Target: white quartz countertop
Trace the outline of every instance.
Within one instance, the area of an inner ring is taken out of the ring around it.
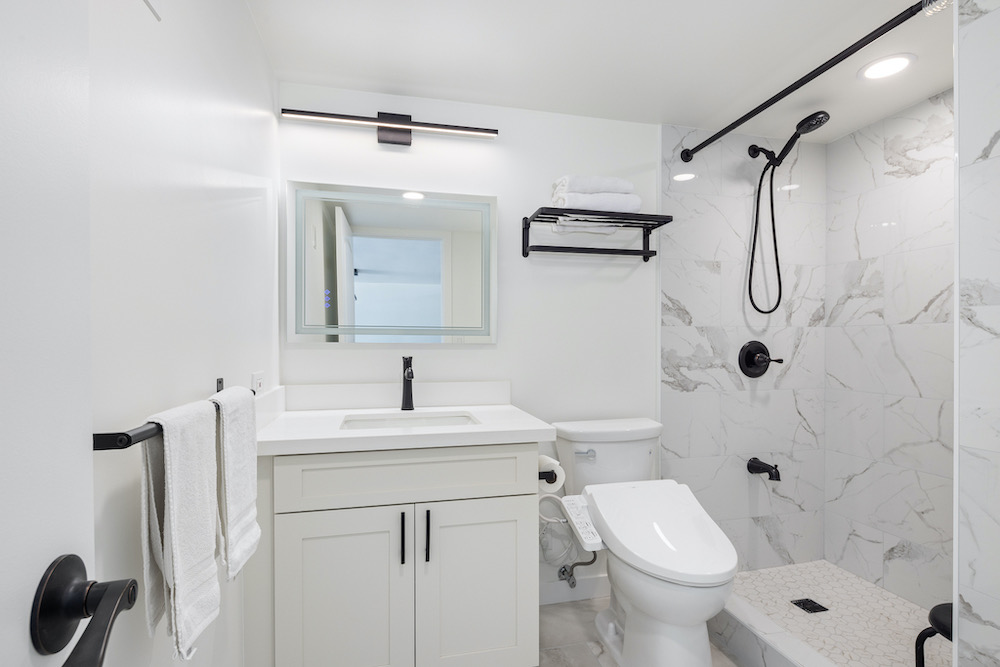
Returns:
[[[555,428],[512,405],[477,405],[472,406],[426,407],[404,412],[398,409],[382,408],[286,411],[258,431],[258,456],[266,456],[384,450],[555,441]],[[448,422],[463,421],[462,416],[470,417],[470,423],[453,424]]]

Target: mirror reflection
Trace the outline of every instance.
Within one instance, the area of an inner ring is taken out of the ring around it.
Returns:
[[[318,334],[333,342],[492,342],[495,198],[310,184],[295,184],[296,236],[296,334]]]

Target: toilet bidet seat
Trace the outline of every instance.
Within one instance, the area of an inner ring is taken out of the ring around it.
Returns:
[[[686,586],[707,587],[723,585],[732,580],[737,570],[737,554],[731,542],[698,502],[687,486],[671,480],[642,481],[588,485],[582,491],[590,519],[607,548],[626,564],[653,577]]]

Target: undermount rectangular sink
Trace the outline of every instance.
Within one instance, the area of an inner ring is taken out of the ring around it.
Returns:
[[[348,430],[366,429],[410,428],[417,427],[460,426],[480,423],[475,417],[467,412],[447,412],[415,413],[394,412],[390,413],[375,414],[371,413],[348,415],[344,418],[340,428]]]

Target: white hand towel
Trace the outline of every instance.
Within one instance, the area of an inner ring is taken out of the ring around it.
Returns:
[[[193,644],[205,628],[218,616],[220,608],[220,590],[215,553],[217,516],[215,435],[216,419],[214,405],[207,401],[199,401],[151,416],[148,420],[161,425],[164,435],[146,441],[144,448],[142,486],[143,571],[147,605],[147,622],[151,636],[161,616],[167,614],[167,633],[173,637],[175,650],[184,659],[190,659],[195,651]]]
[[[556,180],[553,185],[554,195],[568,192],[585,193],[617,193],[628,194],[634,192],[634,184],[622,178],[605,176],[589,176],[567,175]]]
[[[226,568],[228,580],[233,580],[256,550],[261,534],[257,519],[257,444],[254,394],[243,386],[224,389],[209,399],[218,406],[217,453],[219,472],[218,502],[220,525],[220,549]]]
[[[634,194],[612,193],[596,193],[588,194],[568,192],[562,194],[554,195],[552,202],[556,207],[614,212],[638,213],[641,207],[641,198]]]

